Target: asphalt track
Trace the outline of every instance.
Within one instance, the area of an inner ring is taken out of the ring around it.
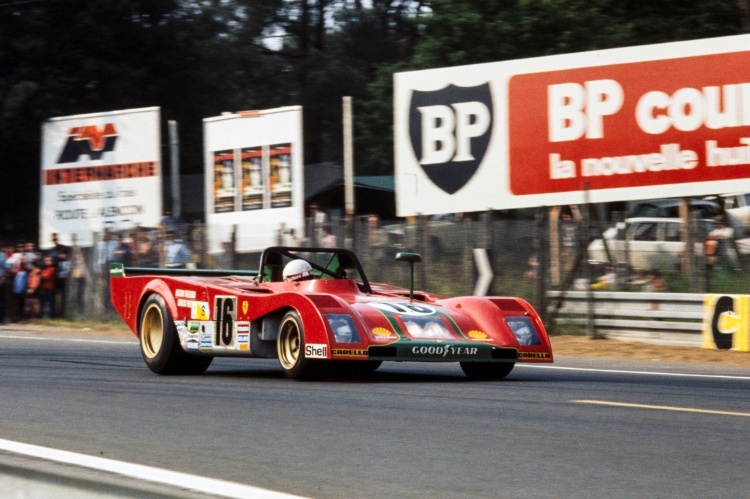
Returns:
[[[30,335],[7,326],[0,329],[0,422],[0,485],[23,479],[47,481],[58,475],[65,486],[77,484],[95,497],[205,497],[213,494],[240,497],[276,492],[318,498],[381,497],[748,497],[750,486],[750,369],[700,364],[560,358],[551,366],[517,366],[507,379],[499,382],[471,382],[452,364],[389,364],[367,379],[296,382],[285,379],[273,360],[216,359],[204,376],[164,377],[152,374],[142,362],[135,339]],[[39,446],[46,452],[63,452],[60,464],[6,447],[24,444]],[[86,462],[109,463],[120,475],[74,464],[79,457]],[[152,476],[126,475],[138,464]],[[102,483],[113,486],[109,492],[98,492]],[[182,486],[169,485],[169,476]]]

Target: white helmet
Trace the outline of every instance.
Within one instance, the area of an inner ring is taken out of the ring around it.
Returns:
[[[288,263],[283,270],[283,277],[284,281],[298,281],[308,279],[313,277],[313,271],[309,262],[301,259],[295,259]]]

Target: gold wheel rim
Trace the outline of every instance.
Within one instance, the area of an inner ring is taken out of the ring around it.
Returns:
[[[287,318],[281,325],[279,336],[279,359],[281,366],[285,369],[291,369],[296,365],[300,356],[301,336],[299,328],[295,320],[291,318]]]
[[[142,350],[145,356],[151,359],[155,358],[160,351],[164,335],[164,323],[162,313],[160,307],[151,303],[144,313],[141,330],[141,342]]]

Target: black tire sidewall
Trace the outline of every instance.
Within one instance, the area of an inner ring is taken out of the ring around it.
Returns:
[[[482,380],[491,381],[500,380],[506,377],[511,372],[515,365],[515,363],[501,363],[479,362],[461,362],[460,365],[464,373],[470,378],[474,380]]]

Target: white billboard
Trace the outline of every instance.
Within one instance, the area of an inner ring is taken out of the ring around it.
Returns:
[[[621,201],[665,197],[697,196],[750,190],[750,35],[737,36],[589,52],[395,74],[394,79],[395,178],[398,216],[574,204],[589,202]]]
[[[43,123],[42,132],[40,227],[40,246],[44,247],[49,243],[52,233],[58,233],[62,243],[70,244],[74,234],[80,246],[93,246],[94,234],[108,227],[117,230],[141,226],[157,226],[162,217],[162,193],[160,149],[160,111],[158,107],[145,108],[52,118]]]
[[[219,251],[221,243],[230,240],[233,227],[237,228],[237,250],[242,251],[256,251],[275,244],[280,230],[294,230],[299,236],[304,232],[304,205],[302,111],[300,106],[287,107],[225,115],[204,119],[205,188],[206,212],[210,251]]]

